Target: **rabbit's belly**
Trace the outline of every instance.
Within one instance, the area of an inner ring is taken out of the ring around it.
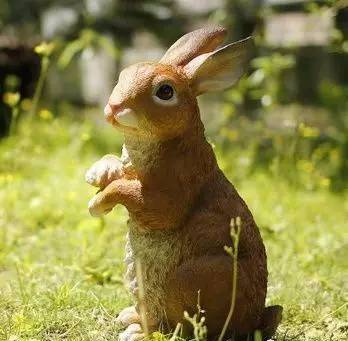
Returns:
[[[162,231],[140,232],[129,222],[129,231],[127,236],[126,253],[125,261],[127,265],[127,269],[126,278],[128,282],[128,287],[134,296],[137,296],[138,284],[136,276],[136,269],[135,260],[139,261],[141,265],[142,280],[145,293],[145,305],[150,318],[158,321],[162,320],[164,312],[164,288],[166,283],[167,275],[173,271],[179,264],[183,256],[182,250],[187,250],[183,245],[182,236],[179,236],[179,231]]]

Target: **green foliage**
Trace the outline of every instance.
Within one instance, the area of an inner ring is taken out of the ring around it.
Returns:
[[[231,89],[226,93],[225,102],[227,109],[230,107],[231,113],[234,113],[237,108],[244,104],[248,100],[252,100],[262,107],[270,107],[279,104],[284,96],[285,89],[282,85],[282,78],[284,71],[293,68],[295,64],[294,56],[290,55],[283,55],[279,53],[274,53],[267,55],[258,57],[252,60],[251,64],[253,68],[253,72],[249,76],[242,79],[236,87]]]
[[[260,100],[262,106],[270,106],[274,104],[279,104],[279,102],[283,96],[284,88],[281,82],[281,77],[284,71],[292,68],[295,64],[295,58],[291,55],[283,55],[279,53],[274,53],[269,55],[255,58],[251,63],[255,70],[248,78],[251,98],[256,100]]]
[[[334,81],[335,75],[325,76],[315,84],[309,84],[302,74],[307,74],[297,64],[301,56],[301,50],[310,48],[295,47],[272,49],[267,45],[261,26],[256,25],[258,18],[267,21],[272,12],[270,7],[264,11],[250,6],[250,2],[227,1],[228,6],[237,10],[223,20],[231,27],[231,32],[238,32],[245,35],[251,32],[240,32],[239,27],[254,20],[255,53],[256,57],[251,60],[251,72],[239,82],[238,86],[226,92],[223,108],[225,119],[219,139],[223,144],[223,153],[237,154],[241,159],[239,164],[240,174],[257,172],[261,169],[267,169],[273,174],[288,180],[291,184],[309,189],[330,187],[335,190],[345,190],[348,179],[348,108],[347,85]],[[316,58],[315,52],[323,53],[329,58],[330,54],[335,53],[332,57],[342,56],[342,61],[346,52],[347,38],[342,28],[336,27],[330,33],[331,39],[330,45],[319,50],[313,49],[312,58]],[[316,2],[312,1],[304,4],[304,10],[310,13],[323,13],[332,16],[345,6],[343,1],[332,1]],[[312,89],[317,89],[317,98],[309,100],[305,94],[299,93],[298,87],[305,82]],[[249,19],[242,20],[243,15]],[[304,105],[303,99],[308,100]]]
[[[107,37],[96,32],[90,29],[85,29],[80,32],[80,36],[75,40],[68,42],[65,46],[58,60],[58,64],[61,68],[65,68],[70,63],[74,56],[90,47],[98,49],[99,48],[103,49],[109,53],[115,60],[119,58],[119,50]]]
[[[1,189],[0,200],[2,204],[0,210],[0,339],[18,338],[60,339],[64,337],[76,339],[82,336],[91,339],[109,340],[117,332],[112,320],[117,311],[129,301],[127,294],[120,283],[123,271],[122,256],[125,221],[125,212],[119,208],[117,218],[105,221],[89,217],[86,208],[87,199],[93,194],[93,190],[83,183],[83,174],[92,159],[89,155],[93,150],[91,146],[97,144],[98,131],[91,132],[91,123],[51,118],[32,123],[25,122],[17,134],[0,143],[0,177]]]
[[[288,181],[290,184],[311,190],[318,188],[330,188],[334,190],[344,190],[346,186],[347,175],[345,171],[347,167],[347,147],[346,136],[331,123],[327,126],[320,129],[311,123],[304,123],[305,119],[295,116],[301,112],[300,107],[290,106],[287,110],[277,107],[274,111],[258,121],[248,119],[240,120],[236,117],[230,128],[224,127],[222,131],[224,143],[219,153],[231,155],[229,160],[225,160],[231,170],[237,165],[236,174],[242,177],[246,174],[250,174],[266,170],[276,176]],[[312,109],[303,112],[308,112],[312,113]],[[281,119],[283,114],[286,119]],[[229,147],[233,143],[233,148]]]
[[[293,184],[310,189],[321,187],[329,187],[335,190],[345,189],[348,176],[348,105],[347,87],[325,80],[319,84],[319,96],[320,100],[317,106],[306,106],[289,102],[287,98],[284,76],[295,64],[294,56],[276,53],[256,58],[252,61],[253,70],[249,76],[241,80],[237,86],[226,93],[224,104],[225,124],[221,129],[221,139],[225,139],[224,150],[232,143],[241,155],[240,147],[244,151],[242,171],[251,173],[265,167],[274,174],[287,179]]]

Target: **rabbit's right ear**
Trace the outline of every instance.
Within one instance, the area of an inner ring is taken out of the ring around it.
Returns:
[[[220,26],[208,26],[194,31],[193,31],[183,36],[172,45],[161,59],[160,63],[173,65],[176,66],[183,66],[199,55],[215,50],[223,41],[226,35],[226,29]]]

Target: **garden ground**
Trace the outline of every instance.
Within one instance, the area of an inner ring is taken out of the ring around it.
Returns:
[[[22,124],[16,135],[0,141],[0,340],[116,340],[118,331],[114,322],[115,315],[132,300],[123,285],[123,252],[126,230],[127,213],[121,206],[103,219],[91,218],[88,213],[87,202],[96,190],[84,183],[84,171],[96,160],[106,153],[119,151],[120,135],[102,125],[68,119],[55,119],[44,113],[40,122]],[[259,226],[267,248],[270,276],[269,281],[268,304],[281,304],[284,308],[284,317],[277,336],[277,340],[346,340],[348,331],[347,314],[347,279],[344,275],[347,267],[348,194],[333,194],[327,189],[309,191],[292,185],[286,180],[263,171],[236,177],[233,170],[231,158],[226,151],[218,153],[221,167],[231,169],[227,174],[251,209]],[[162,338],[158,333],[155,338]]]

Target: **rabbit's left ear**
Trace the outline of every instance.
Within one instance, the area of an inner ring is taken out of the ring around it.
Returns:
[[[197,30],[188,33],[183,36],[172,45],[161,59],[160,63],[173,65],[176,66],[182,66],[186,64],[196,57],[202,54],[210,52],[214,50],[221,44],[224,39],[226,35],[226,30],[222,26],[216,25],[218,26],[207,26]]]
[[[184,66],[184,71],[190,80],[194,93],[197,95],[207,92],[223,90],[230,87],[236,83],[246,70],[253,44],[251,36],[247,38],[225,46],[215,51],[200,55],[192,60]]]

